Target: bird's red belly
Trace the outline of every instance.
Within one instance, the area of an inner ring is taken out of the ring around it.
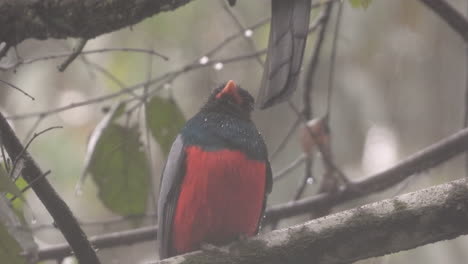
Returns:
[[[186,163],[186,173],[182,183],[173,221],[172,240],[172,245],[175,255],[198,249],[202,243],[219,244],[231,241],[242,235],[250,236],[256,233],[264,201],[266,174],[266,164],[260,161],[250,160],[242,153],[238,151],[224,150],[207,152],[198,147],[192,146],[186,149],[187,158]]]

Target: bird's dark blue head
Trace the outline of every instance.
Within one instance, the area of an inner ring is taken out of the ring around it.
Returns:
[[[202,109],[203,112],[213,112],[224,113],[236,116],[242,118],[246,119],[250,119],[250,113],[252,112],[254,105],[254,98],[245,90],[236,85],[234,81],[230,80],[217,88],[213,91],[209,98],[207,102]]]

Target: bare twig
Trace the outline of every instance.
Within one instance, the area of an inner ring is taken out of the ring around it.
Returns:
[[[227,5],[225,0],[220,0],[223,5],[224,9],[232,19],[235,23],[237,27],[240,31],[245,33],[247,29],[243,26],[241,22],[235,14],[232,8]],[[252,38],[245,36],[245,38],[249,46],[252,51],[257,51],[257,48]],[[263,67],[264,63],[259,55],[258,57],[257,55],[256,60],[261,67]]]
[[[143,49],[135,48],[104,48],[100,49],[90,50],[85,51],[81,51],[79,55],[86,55],[102,53],[113,52],[124,52],[139,53],[151,55],[160,57],[165,60],[169,60],[168,57],[154,50]],[[60,53],[43,56],[29,59],[20,59],[15,63],[6,67],[4,66],[0,66],[0,70],[4,71],[17,68],[22,65],[35,63],[42,61],[55,59],[67,57],[71,56],[74,52],[63,52],[65,53]]]
[[[108,218],[104,219],[87,221],[78,219],[78,221],[81,227],[86,227],[97,226],[103,228],[109,228],[111,225],[131,222],[132,221],[140,221],[148,219],[152,220],[157,218],[157,215],[153,213],[154,214],[143,214],[124,216],[120,216]],[[57,229],[53,224],[36,224],[31,227],[31,231],[38,231],[46,229]]]
[[[79,107],[102,102],[106,101],[136,90],[143,89],[145,85],[152,85],[161,81],[171,78],[176,75],[211,66],[218,62],[225,64],[235,63],[241,61],[254,58],[260,54],[264,54],[267,50],[261,50],[256,52],[232,57],[216,61],[211,61],[205,64],[201,64],[197,63],[187,65],[178,70],[166,73],[149,81],[145,81],[123,89],[117,92],[98,97],[88,100],[76,103],[72,103],[68,105],[61,107],[44,111],[33,112],[24,114],[14,115],[7,117],[7,119],[12,120],[17,120],[43,115],[49,115]]]
[[[31,139],[30,139],[22,150],[19,154],[14,160],[12,169],[11,173],[14,173],[18,164],[21,159],[25,158],[25,153],[27,153],[27,151],[30,145],[38,136],[42,135],[42,134],[54,129],[63,128],[62,126],[54,126],[45,129],[37,133],[34,133],[34,134]]]
[[[278,172],[274,173],[273,180],[275,181],[279,180],[296,168],[302,164],[305,160],[306,159],[306,155],[303,153],[301,153],[296,159],[287,166],[282,169]]]
[[[468,43],[468,22],[462,14],[452,7],[449,3],[444,0],[419,0],[434,12],[442,19],[455,31],[464,39],[465,43]]]
[[[129,245],[145,241],[151,241],[156,239],[157,227],[151,226],[125,231],[116,232],[108,234],[90,237],[89,241],[93,246],[98,249],[102,249],[120,246],[125,245]],[[39,260],[53,259],[70,256],[72,253],[70,248],[68,244],[62,244],[54,246],[39,250],[38,255]]]
[[[48,170],[40,176],[36,178],[29,184],[19,192],[23,193],[31,188],[35,183],[36,182],[41,179],[47,176],[51,173],[51,170]],[[12,202],[18,198],[18,196],[14,195],[14,196],[10,198],[10,202]]]
[[[32,136],[34,132],[38,127],[43,120],[44,120],[44,116],[42,114],[40,117],[39,115],[34,123],[31,127],[26,134],[25,139],[24,137],[23,143],[26,143]]]
[[[278,145],[273,151],[269,158],[271,160],[275,159],[275,158],[284,148],[289,141],[291,137],[294,133],[298,127],[301,123],[302,119],[298,116],[295,121],[291,126],[290,128],[283,139],[282,139]]]
[[[89,39],[80,39],[77,44],[73,51],[70,55],[62,64],[58,66],[58,70],[61,72],[62,72],[67,68],[69,64],[75,60],[80,54],[85,46],[88,40]]]
[[[338,49],[338,39],[340,28],[343,9],[343,3],[338,1],[338,8],[333,37],[332,44],[332,49],[330,57],[330,64],[328,76],[328,86],[327,101],[325,117],[325,121],[328,126],[331,116],[331,109],[332,111],[331,103],[333,95],[334,83],[335,69],[336,61],[336,57]]]
[[[65,238],[70,245],[80,263],[99,264],[100,262],[95,252],[89,243],[85,235],[69,208],[56,192],[46,178],[44,177],[31,186],[34,191],[46,208],[63,234]],[[23,178],[30,184],[37,178],[44,174],[29,154],[23,147],[6,120],[0,112],[0,135],[1,141],[12,160],[17,160],[19,156],[24,156],[24,167],[22,171]]]
[[[16,90],[17,90],[22,93],[26,96],[30,98],[31,100],[35,100],[35,98],[23,90],[16,86],[8,82],[1,80],[0,79],[0,83],[2,83]]]
[[[306,120],[310,120],[313,116],[312,111],[312,107],[311,96],[313,88],[313,82],[319,59],[321,49],[324,39],[330,13],[331,13],[332,6],[330,3],[326,5],[325,9],[321,15],[317,19],[319,23],[321,28],[318,34],[314,49],[308,67],[306,74],[305,86],[303,93],[303,110],[302,112]]]

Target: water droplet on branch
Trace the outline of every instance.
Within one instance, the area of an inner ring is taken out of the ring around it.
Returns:
[[[223,63],[219,62],[215,64],[214,65],[214,69],[219,71],[219,70],[223,69],[224,66]]]
[[[199,59],[199,63],[203,65],[207,64],[209,62],[209,58],[206,56],[204,56]]]

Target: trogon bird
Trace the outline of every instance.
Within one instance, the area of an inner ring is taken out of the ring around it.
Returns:
[[[172,145],[162,176],[158,206],[158,226],[159,254],[161,259],[199,249],[203,244],[223,245],[242,237],[254,236],[258,231],[265,207],[267,195],[272,191],[272,175],[265,143],[250,117],[253,109],[254,99],[247,91],[237,86],[232,80],[213,91],[207,102],[196,115],[186,123]]]

